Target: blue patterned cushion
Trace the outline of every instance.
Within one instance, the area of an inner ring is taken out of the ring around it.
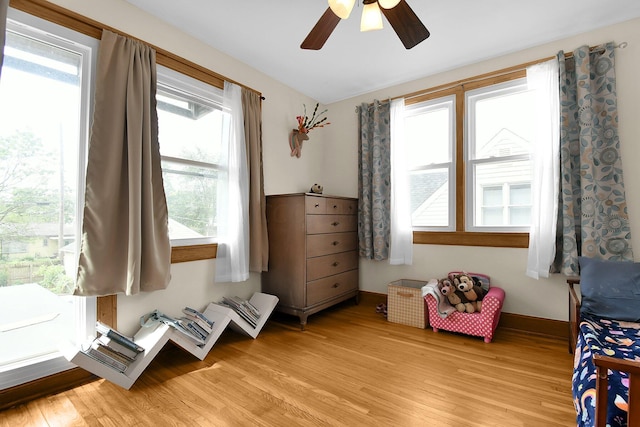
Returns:
[[[609,261],[580,257],[580,288],[582,296],[581,311],[596,316],[623,321],[640,322],[640,263],[617,261]]]

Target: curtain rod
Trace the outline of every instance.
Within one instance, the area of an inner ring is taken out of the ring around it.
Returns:
[[[555,56],[532,61],[515,66],[469,78],[456,81],[452,83],[444,84],[427,90],[419,91],[391,98],[393,100],[402,98],[409,99],[449,89],[463,85],[480,81],[486,79],[486,78],[497,77],[516,72],[526,70],[527,67],[553,59]],[[628,46],[628,42],[624,41],[614,46],[615,49],[623,49]],[[600,49],[604,49],[602,45],[589,47],[591,53]],[[573,57],[573,53],[569,52],[564,54],[567,59]]]

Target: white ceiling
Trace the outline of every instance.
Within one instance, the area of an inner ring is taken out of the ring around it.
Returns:
[[[640,17],[640,0],[543,0],[527,1],[501,0],[406,0],[431,33],[431,37],[407,51],[385,19],[383,30],[361,33],[358,29],[362,7],[359,0],[349,19],[340,22],[322,49],[317,51],[299,49],[300,44],[327,8],[327,0],[126,0],[131,3],[188,34],[324,104],[330,103],[458,67],[588,31],[592,29]]]

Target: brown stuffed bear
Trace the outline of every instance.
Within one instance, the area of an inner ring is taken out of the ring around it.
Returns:
[[[449,302],[457,311],[462,312],[466,312],[471,313],[475,312],[475,308],[473,304],[471,304],[462,291],[458,290],[454,283],[448,278],[444,278],[439,281],[440,292],[447,297]]]
[[[456,289],[450,279],[444,278],[445,279],[440,279],[439,284],[440,292],[447,297],[448,300],[452,307],[454,307],[457,311],[461,312],[465,312],[465,307],[460,298],[456,293]]]
[[[482,300],[484,296],[484,290],[480,285],[478,280],[466,274],[459,274],[454,277],[454,283],[459,291],[462,291],[471,304],[473,305],[476,311],[481,311],[482,304]]]

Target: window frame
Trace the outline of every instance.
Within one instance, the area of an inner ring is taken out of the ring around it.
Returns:
[[[85,191],[85,182],[90,123],[93,112],[94,84],[99,42],[84,34],[61,24],[44,19],[37,15],[13,7],[8,10],[7,19],[7,30],[46,45],[51,45],[60,50],[65,50],[77,53],[82,55],[80,86],[81,90],[80,105],[80,113],[78,119],[78,144],[76,156],[77,162],[76,193],[77,203],[75,207],[75,240],[76,254],[80,252],[81,220],[84,208],[82,201]],[[66,360],[61,351],[30,357],[27,364],[20,361],[2,371],[3,379],[0,383],[0,393],[4,394],[9,390],[19,389],[52,376],[61,375],[70,370],[75,369],[75,365]],[[101,306],[99,297],[75,297],[73,301],[74,311],[73,315],[77,329],[75,339],[79,342],[84,340],[88,331],[93,330],[95,320],[100,318],[99,307],[104,307],[104,300]]]
[[[469,208],[465,213],[465,226],[467,232],[496,232],[503,233],[528,232],[530,226],[504,225],[479,225],[475,223],[481,215],[477,210],[483,208],[480,204],[478,191],[482,185],[478,183],[477,167],[516,162],[531,162],[531,151],[526,153],[502,155],[494,157],[477,158],[474,154],[478,148],[473,132],[476,124],[476,111],[475,107],[478,102],[489,99],[494,99],[499,96],[508,96],[528,92],[526,77],[516,78],[503,82],[478,87],[471,90],[465,90],[465,135],[464,142],[467,180],[465,190],[466,198]]]
[[[409,170],[409,173],[414,172],[421,172],[439,169],[446,169],[448,177],[448,207],[454,207],[448,209],[448,226],[441,226],[429,225],[431,226],[419,225],[413,226],[414,230],[429,231],[454,231],[456,224],[456,206],[455,202],[456,192],[456,178],[455,159],[456,151],[454,142],[457,134],[455,125],[456,109],[456,94],[447,95],[426,100],[418,104],[414,104],[405,109],[405,118],[418,115],[443,108],[446,108],[451,114],[447,127],[449,128],[449,161],[436,163],[424,163]]]
[[[457,184],[455,188],[455,231],[433,231],[414,228],[413,235],[414,244],[426,244],[472,246],[495,247],[527,248],[529,243],[529,232],[521,232],[467,231],[466,224],[468,220],[466,216],[467,166],[465,155],[466,151],[465,114],[465,92],[484,87],[507,82],[517,79],[526,78],[526,68],[529,64],[523,65],[493,72],[443,85],[417,93],[405,96],[405,107],[454,94],[456,99],[455,116],[455,180]]]

